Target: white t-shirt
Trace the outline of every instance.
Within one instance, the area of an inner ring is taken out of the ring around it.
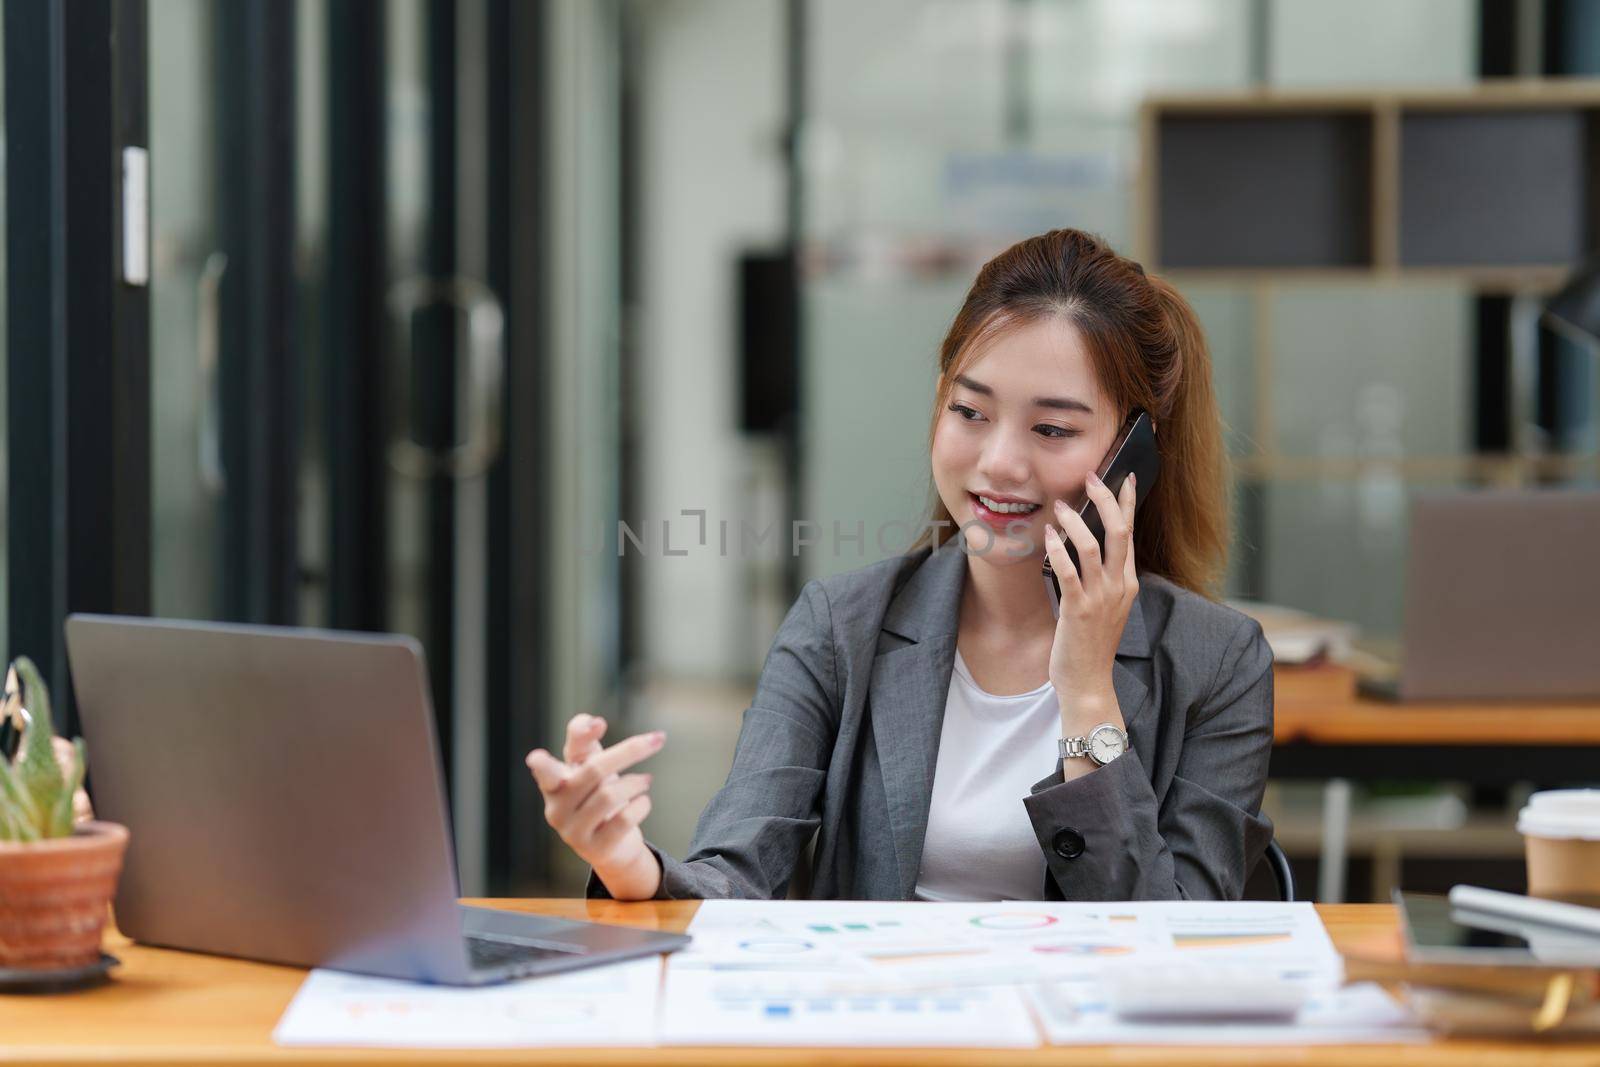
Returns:
[[[980,690],[957,650],[942,725],[929,816],[915,898],[923,900],[1041,900],[1046,872],[1046,862],[1023,803],[1034,784],[1051,773],[1057,762],[1061,723],[1058,700],[1050,682],[1025,694],[999,696]]]

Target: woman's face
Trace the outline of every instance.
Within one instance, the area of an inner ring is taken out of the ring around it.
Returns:
[[[958,378],[935,427],[931,456],[934,481],[945,506],[966,538],[969,553],[1003,566],[1044,557],[1044,524],[1055,521],[1049,505],[1058,499],[1080,504],[1087,474],[1097,469],[1114,438],[1122,418],[1101,389],[1080,332],[1064,317],[1050,315],[1003,332]],[[1020,501],[1033,507],[993,512],[979,499],[981,495],[999,505]]]

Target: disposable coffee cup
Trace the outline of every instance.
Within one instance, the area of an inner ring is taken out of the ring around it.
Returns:
[[[1524,836],[1529,895],[1600,907],[1600,789],[1572,789],[1535,792],[1518,815],[1517,831]]]

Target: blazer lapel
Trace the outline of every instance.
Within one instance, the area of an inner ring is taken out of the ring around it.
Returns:
[[[1137,658],[1148,659],[1151,654],[1141,597],[1133,604],[1120,639],[1113,668],[1113,687],[1130,741],[1147,767],[1152,765],[1154,739],[1146,736],[1143,720],[1153,703],[1147,686],[1124,660]]]
[[[929,553],[890,604],[883,621],[869,686],[869,705],[875,746],[883,776],[899,885],[882,887],[906,900],[913,895],[925,837],[940,736],[957,643],[960,602],[966,575],[966,559],[957,534]],[[1138,727],[1151,703],[1148,687],[1122,660],[1151,656],[1141,602],[1135,603],[1121,637],[1113,670],[1113,684],[1128,732],[1136,747],[1150,744]]]
[[[913,893],[925,833],[943,716],[956,648],[960,600],[966,573],[966,559],[956,534],[932,552],[907,581],[886,612],[871,676],[868,701],[875,745],[883,775],[898,885],[882,887],[886,893],[908,900]]]

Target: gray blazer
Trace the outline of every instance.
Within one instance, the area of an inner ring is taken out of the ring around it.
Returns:
[[[815,834],[813,899],[912,899],[919,871],[945,703],[952,673],[966,563],[959,536],[942,546],[884,560],[849,573],[808,581],[776,634],[742,726],[728,779],[703,811],[684,861],[655,850],[665,872],[656,898],[782,898],[805,846]],[[1255,620],[1149,573],[1140,575],[1140,591],[1116,652],[1113,684],[1131,741],[1129,752],[1093,772],[1065,782],[1059,763],[1021,798],[1048,866],[1040,900],[1236,899],[1273,833],[1260,811],[1273,735],[1272,655]],[[591,871],[587,895],[609,895]]]

